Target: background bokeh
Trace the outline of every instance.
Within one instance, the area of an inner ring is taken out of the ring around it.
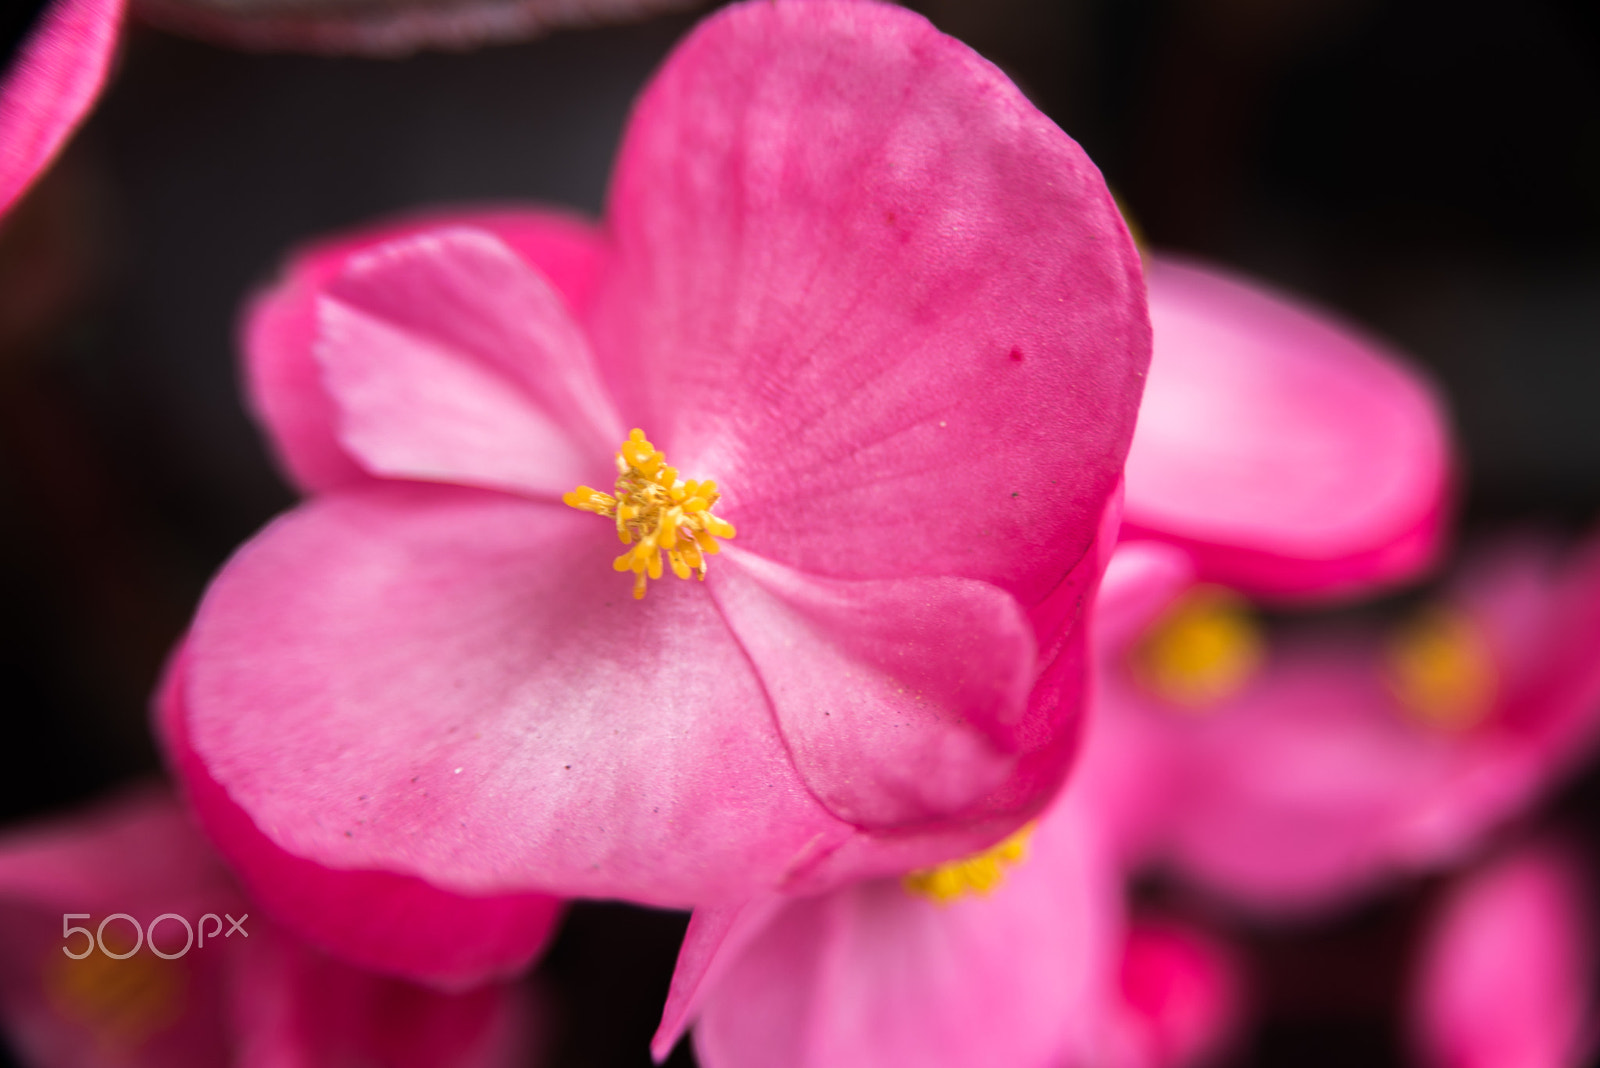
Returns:
[[[380,61],[237,53],[135,26],[102,103],[61,160],[0,231],[0,825],[65,807],[159,767],[145,727],[147,693],[205,580],[231,549],[293,499],[272,469],[236,392],[234,322],[241,298],[270,278],[290,248],[319,234],[426,205],[539,201],[599,212],[611,159],[633,95],[696,13],[469,52]],[[1097,160],[1152,245],[1202,254],[1299,289],[1393,340],[1435,375],[1453,409],[1467,460],[1462,502],[1465,536],[1529,523],[1575,534],[1600,518],[1600,5],[1567,0],[930,0],[913,6],[999,64]],[[1265,1020],[1238,1065],[1396,1065],[1403,1062],[1395,1014],[1410,929],[1437,888],[1419,883],[1309,929],[1243,928]],[[552,1066],[642,1065],[684,918],[614,905],[579,906],[536,978],[552,1000]],[[1549,818],[1593,841],[1600,826],[1600,779],[1592,775],[1561,793]],[[0,26],[14,42],[37,3],[8,6]],[[1203,912],[1169,886],[1142,891]]]

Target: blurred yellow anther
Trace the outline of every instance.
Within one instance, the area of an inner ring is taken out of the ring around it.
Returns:
[[[186,1011],[188,970],[176,960],[167,961],[143,951],[123,959],[112,959],[96,951],[81,959],[70,959],[57,952],[45,959],[44,989],[49,1004],[62,1018],[87,1030],[93,1037],[98,1063],[131,1064],[145,1059],[132,1055],[150,1039],[172,1026]],[[123,943],[114,949],[123,953],[132,947]]]
[[[1264,661],[1265,642],[1243,599],[1222,587],[1201,585],[1188,592],[1137,644],[1131,655],[1131,667],[1138,681],[1151,692],[1178,706],[1200,711],[1239,692],[1254,677]]]
[[[615,455],[618,475],[611,494],[581,485],[562,497],[567,505],[614,519],[620,542],[633,547],[612,561],[616,572],[634,572],[634,598],[644,597],[649,579],[660,579],[664,572],[663,556],[673,573],[684,580],[696,573],[703,582],[706,572],[705,556],[719,552],[718,538],[731,539],[736,535],[733,526],[710,511],[720,498],[714,480],[680,481],[677,468],[667,465],[664,456],[645,437],[642,430],[634,429]]]
[[[1028,824],[998,844],[982,852],[932,868],[911,872],[903,878],[903,885],[907,892],[928,898],[943,905],[970,893],[986,895],[1003,881],[1007,869],[1020,863],[1025,858],[1027,840],[1033,830],[1033,824]]]
[[[1497,677],[1492,652],[1480,628],[1464,613],[1436,607],[1425,612],[1396,632],[1387,647],[1387,680],[1402,709],[1424,725],[1445,730],[1463,730],[1478,724],[1491,709],[1496,695]]]

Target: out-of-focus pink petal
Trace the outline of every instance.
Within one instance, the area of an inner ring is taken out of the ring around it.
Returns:
[[[945,818],[972,806],[998,787],[1013,767],[1019,743],[1016,735],[1035,675],[1033,634],[1019,604],[999,588],[967,579],[832,580],[804,574],[732,548],[721,557],[714,587],[718,604],[759,675],[794,763],[812,793],[838,817],[859,826],[883,828]]]
[[[1242,1019],[1242,981],[1238,963],[1228,948],[1198,928],[1171,920],[1142,917],[1131,922],[1123,948],[1120,976],[1121,1004],[1116,1016],[1118,1063],[1127,1068],[1183,1068],[1209,1061],[1231,1040]]]
[[[388,872],[334,870],[284,852],[267,838],[214,780],[188,743],[184,697],[186,652],[177,653],[158,697],[158,715],[165,749],[202,827],[228,860],[253,900],[300,938],[362,968],[450,990],[477,986],[486,980],[515,976],[543,950],[561,914],[561,899],[530,893],[484,896],[455,894],[435,887],[415,877]]]
[[[384,224],[310,247],[295,255],[280,281],[251,300],[242,323],[241,339],[250,406],[269,434],[286,473],[306,492],[323,492],[371,478],[338,441],[337,411],[313,352],[317,329],[316,303],[320,294],[352,261],[384,245],[443,229],[466,228],[489,231],[541,274],[562,297],[569,312],[576,314],[587,306],[601,259],[601,244],[591,224],[563,213],[531,210],[484,210],[419,216]]]
[[[750,943],[785,906],[786,898],[774,893],[736,904],[700,907],[694,910],[683,940],[660,1023],[651,1044],[652,1054],[657,1063],[663,1062],[698,1015],[707,992],[714,988]]]
[[[565,27],[590,25],[643,17],[654,12],[687,6],[687,0],[381,0],[355,5],[335,0],[134,0],[139,15],[157,26],[243,48],[388,57],[403,56],[423,48],[462,49],[529,38]]]
[[[1063,806],[1041,821],[1030,841],[1029,855],[987,896],[968,896],[942,906],[908,893],[896,880],[880,880],[793,902],[756,938],[709,994],[695,1036],[696,1050],[706,1068],[873,1068],[893,1064],[959,1068],[990,1064],[1029,1068],[1082,1063],[1097,1039],[1120,933],[1115,879],[1100,866],[1101,855],[1084,815]]]
[[[485,894],[522,891],[623,896],[661,905],[741,899],[776,880],[808,843],[849,833],[807,793],[792,768],[754,670],[702,588],[677,581],[659,582],[638,602],[609,564],[616,544],[594,534],[593,515],[486,492],[411,484],[329,496],[281,518],[239,552],[213,583],[193,626],[187,695],[190,741],[215,779],[275,844],[298,856],[337,868],[385,870],[417,876],[447,890]]]
[[[1285,648],[1277,651],[1265,674],[1241,695],[1213,709],[1199,712],[1164,707],[1127,689],[1107,689],[1107,698],[1131,703],[1107,714],[1168,718],[1162,731],[1176,758],[1167,761],[1163,794],[1169,802],[1163,819],[1168,847],[1185,872],[1231,897],[1267,911],[1318,908],[1400,867],[1405,828],[1450,774],[1453,757],[1450,737],[1416,727],[1397,712],[1383,682],[1375,649],[1360,643]]]
[[[1117,547],[1106,569],[1094,607],[1093,619],[1096,645],[1106,648],[1121,648],[1152,623],[1165,608],[1195,581],[1191,558],[1182,550],[1161,541],[1126,541]]]
[[[1576,1068],[1587,1061],[1594,1025],[1594,952],[1587,889],[1570,855],[1547,843],[1525,848],[1466,879],[1445,902],[1425,942],[1413,989],[1413,1039],[1426,1068]]]
[[[808,573],[851,579],[946,574],[996,583],[1030,607],[1088,550],[1122,466],[1149,349],[1138,258],[1095,166],[992,66],[915,15],[888,4],[779,1],[730,7],[708,20],[679,47],[637,105],[614,177],[610,206],[616,253],[588,320],[619,405],[685,472],[717,478],[742,547]]]
[[[300,943],[263,923],[243,950],[239,976],[232,989],[232,1022],[235,1033],[235,1064],[240,1068],[345,1068],[377,1064],[385,1068],[526,1068],[535,1025],[526,990],[505,984],[491,984],[458,994],[445,994],[350,967]]]
[[[486,487],[555,498],[581,482],[605,484],[614,476],[610,456],[625,433],[599,382],[587,342],[551,285],[503,242],[483,230],[439,230],[387,244],[353,259],[326,287],[318,304],[319,332],[316,353],[339,416],[339,436],[349,452],[373,474]]]
[[[4,214],[52,161],[98,97],[109,70],[123,14],[124,0],[55,0],[41,14],[0,81],[0,215]]]
[[[1289,597],[1346,593],[1411,576],[1432,562],[1441,541],[1451,473],[1448,431],[1438,402],[1424,381],[1405,362],[1327,313],[1217,269],[1163,256],[1152,259],[1147,275],[1154,342],[1151,374],[1127,468],[1127,522],[1133,534],[1170,538],[1194,552],[1202,577],[1260,596]]]
[[[114,1064],[121,1068],[224,1065],[227,1047],[223,993],[229,943],[209,942],[169,961],[145,949],[116,961],[98,951],[74,960],[63,949],[81,954],[88,944],[82,933],[63,938],[65,924],[100,931],[113,952],[125,952],[135,944],[130,922],[106,917],[125,913],[144,928],[168,912],[196,925],[206,913],[244,916],[249,910],[184,814],[167,793],[152,789],[132,792],[85,816],[10,833],[0,844],[0,1012],[8,1038],[25,1063],[43,1068],[74,1068]],[[185,940],[182,924],[170,918],[155,926],[159,946],[168,954],[180,953]]]

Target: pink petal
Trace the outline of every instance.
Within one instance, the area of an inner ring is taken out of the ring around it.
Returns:
[[[109,71],[123,13],[123,0],[55,0],[40,16],[0,82],[0,215],[4,215],[55,157],[98,97]]]
[[[1587,888],[1571,857],[1549,844],[1524,849],[1469,878],[1451,894],[1435,920],[1424,947],[1414,990],[1414,1041],[1427,1068],[1574,1068],[1588,1062],[1594,1022],[1593,943],[1587,908]]]
[[[561,915],[561,899],[531,893],[472,897],[443,891],[415,877],[380,871],[337,871],[289,854],[272,843],[214,780],[189,744],[184,705],[186,652],[179,651],[163,683],[158,704],[164,747],[204,830],[227,858],[254,901],[306,942],[360,967],[452,991],[520,973],[541,953]]]
[[[251,936],[232,989],[237,1068],[345,1068],[375,1064],[388,1068],[526,1068],[535,1025],[525,990],[504,984],[492,984],[458,994],[446,994],[350,968],[265,925]]]
[[[1087,552],[1123,463],[1149,346],[1138,259],[1100,175],[1077,146],[1031,106],[998,70],[918,17],[892,5],[825,2],[739,4],[708,19],[678,48],[638,104],[615,173],[610,204],[616,253],[588,321],[622,409],[688,475],[717,478],[743,548],[808,573],[850,579],[949,574],[995,583],[1031,607]]]
[[[674,579],[656,583],[641,603],[609,565],[617,545],[597,533],[595,516],[482,491],[396,484],[317,500],[282,518],[242,549],[213,583],[194,625],[187,692],[191,744],[215,779],[276,846],[334,868],[398,871],[460,893],[537,892],[624,897],[660,904],[736,900],[777,879],[804,850],[849,832],[818,805],[795,776],[755,674],[703,589]]]
[[[1153,259],[1147,274],[1155,342],[1152,371],[1127,469],[1127,521],[1132,533],[1169,538],[1194,552],[1203,577],[1261,596],[1302,596],[1347,592],[1412,576],[1431,562],[1439,549],[1451,475],[1450,447],[1444,416],[1432,390],[1405,361],[1328,314],[1265,287],[1212,268],[1164,256]]]
[[[1228,948],[1200,929],[1173,920],[1137,918],[1128,929],[1121,964],[1121,1010],[1117,1017],[1126,1068],[1179,1068],[1211,1061],[1232,1038],[1241,1021],[1243,1006],[1239,965]]]
[[[555,290],[509,247],[485,231],[442,230],[387,244],[352,260],[319,299],[317,356],[340,417],[340,438],[352,455],[375,475],[475,485],[555,498],[582,482],[605,484],[612,475],[610,453],[625,434],[600,386],[586,340],[571,320]]]
[[[242,344],[251,409],[268,430],[287,474],[307,492],[325,491],[371,478],[338,441],[338,408],[324,386],[322,371],[314,356],[318,295],[355,259],[391,242],[404,241],[438,230],[462,227],[490,231],[553,285],[571,312],[586,307],[600,261],[600,243],[590,224],[555,212],[522,210],[459,213],[404,219],[322,243],[297,253],[280,283],[253,298],[242,323]]]
[[[1322,907],[1401,867],[1406,827],[1440,790],[1455,766],[1454,738],[1414,726],[1392,705],[1371,646],[1331,645],[1282,648],[1264,675],[1239,697],[1201,713],[1171,708],[1127,688],[1107,690],[1108,701],[1126,702],[1107,715],[1160,717],[1169,759],[1161,788],[1170,805],[1162,817],[1168,846],[1185,873],[1234,899],[1271,912]]]
[[[227,1039],[222,999],[230,942],[212,942],[168,961],[144,949],[124,960],[110,960],[97,951],[78,961],[63,954],[64,945],[79,953],[87,945],[82,934],[63,939],[64,924],[97,930],[112,913],[128,914],[145,929],[162,914],[173,913],[196,925],[206,913],[245,915],[249,910],[170,794],[141,788],[79,817],[38,825],[0,838],[0,1011],[7,1039],[25,1063],[42,1068],[78,1068],[115,1063],[119,1068],[166,1068],[226,1064]],[[181,924],[168,918],[156,926],[159,943],[166,953],[179,953],[185,940]],[[118,936],[133,940],[131,924],[121,919],[107,922],[103,934],[114,948]],[[64,920],[63,913],[90,914]]]
[[[752,900],[730,905],[703,906],[695,909],[685,933],[660,1024],[651,1044],[652,1056],[657,1063],[666,1060],[673,1048],[701,1011],[706,994],[716,986],[753,940],[785,906],[787,899],[780,894],[766,894]]]
[[[1162,542],[1132,540],[1118,546],[1107,567],[1094,608],[1093,616],[1097,646],[1108,648],[1122,648],[1155,621],[1177,596],[1192,586],[1194,581],[1192,558],[1181,550]]]
[[[965,579],[919,578],[879,581],[840,581],[805,575],[753,555],[732,550],[722,556],[713,589],[728,623],[759,675],[793,761],[809,790],[838,817],[859,826],[883,828],[944,818],[974,805],[999,786],[1014,768],[1018,731],[1035,674],[1033,634],[1017,602],[995,587]]]
[[[1064,806],[1041,822],[1031,840],[1029,856],[991,894],[940,905],[908,893],[897,881],[881,880],[794,902],[752,942],[707,998],[694,1038],[705,1068],[863,1068],[903,1064],[934,1068],[995,1064],[1015,1068],[1041,1068],[1074,1063],[1089,1053],[1105,1014],[1118,930],[1116,882],[1099,864],[1100,853],[1082,816]]]

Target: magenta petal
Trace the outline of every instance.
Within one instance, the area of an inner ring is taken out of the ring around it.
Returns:
[[[694,1039],[705,1068],[878,1068],[882,1066],[1052,1068],[1088,1054],[1107,1009],[1118,936],[1116,880],[1105,870],[1080,813],[1060,808],[1039,823],[1027,856],[989,896],[963,898],[942,906],[908,893],[897,880],[880,880],[793,902],[754,940],[708,996]]]
[[[1183,1068],[1210,1062],[1233,1037],[1243,1012],[1240,966],[1228,948],[1198,928],[1167,919],[1137,918],[1129,925],[1121,963],[1121,997],[1117,1037],[1124,1050],[1126,1068]]]
[[[1574,1068],[1587,1062],[1593,1040],[1594,952],[1586,886],[1571,856],[1550,844],[1523,849],[1468,878],[1445,903],[1428,936],[1419,965],[1413,997],[1414,1040],[1426,1068]]]
[[[123,0],[54,0],[40,16],[0,82],[0,215],[4,215],[54,158],[98,97],[109,69],[123,13]]]
[[[694,910],[683,940],[660,1023],[651,1043],[652,1056],[658,1064],[666,1059],[678,1041],[699,1014],[705,995],[714,988],[750,943],[784,907],[787,899],[779,894],[766,894],[752,900],[734,904],[701,907]]]
[[[845,581],[805,575],[748,553],[731,550],[720,556],[713,590],[728,622],[759,674],[796,767],[812,793],[837,816],[856,825],[882,828],[943,818],[969,807],[996,788],[1013,768],[1018,744],[1016,733],[1034,677],[1034,641],[1028,621],[1014,599],[994,586],[957,578],[913,578],[879,581]]]
[[[297,254],[280,282],[253,298],[242,323],[242,343],[251,408],[266,428],[287,474],[305,491],[325,491],[371,478],[338,441],[338,413],[313,352],[317,329],[316,302],[321,291],[354,259],[382,245],[442,229],[464,227],[490,231],[545,277],[574,313],[587,305],[601,258],[599,240],[591,224],[556,212],[523,210],[468,212],[406,219],[316,245]]]
[[[915,15],[888,4],[824,2],[738,4],[708,19],[678,48],[637,105],[614,177],[611,205],[615,255],[588,322],[622,407],[687,475],[717,478],[742,547],[808,573],[851,579],[950,574],[994,583],[1031,606],[1088,550],[1121,470],[1147,359],[1148,336],[1138,259],[1100,175],[1075,143],[1035,110],[998,70]]]
[[[1147,275],[1155,349],[1137,433],[1128,458],[1126,516],[1131,531],[1173,539],[1194,552],[1203,577],[1261,596],[1293,596],[1344,592],[1410,576],[1431,562],[1439,546],[1451,472],[1448,433],[1439,403],[1426,383],[1404,361],[1325,312],[1219,270],[1164,256],[1152,260]]]
[[[298,936],[348,962],[379,973],[398,976],[447,989],[463,988],[521,972],[542,950],[561,914],[561,899],[535,894],[468,896],[443,891],[414,877],[386,872],[335,870],[288,854],[271,842],[212,778],[189,745],[184,705],[186,651],[177,653],[158,697],[160,727],[168,757],[204,830],[227,859],[253,899]]]
[[[347,1068],[370,1065],[386,1068],[526,1068],[535,1024],[526,990],[506,984],[491,984],[451,995],[348,967],[262,923],[243,952],[231,993],[237,1068]]]
[[[316,500],[280,519],[240,551],[214,582],[193,626],[188,691],[190,741],[214,778],[274,843],[293,854],[337,868],[374,869],[414,875],[445,889],[479,894],[534,890],[568,895],[621,896],[663,905],[738,899],[777,879],[810,840],[848,833],[805,790],[790,764],[758,680],[703,587],[674,580],[655,583],[643,602],[631,599],[629,581],[609,568],[616,543],[595,534],[595,516],[497,494],[416,484],[392,485]]]
[[[588,345],[554,288],[507,245],[483,230],[441,230],[390,243],[352,260],[340,275],[329,282],[318,305],[319,337],[316,353],[339,414],[340,440],[367,469],[382,476],[439,481],[557,497],[581,482],[608,482],[611,453],[625,433],[600,385]]]

